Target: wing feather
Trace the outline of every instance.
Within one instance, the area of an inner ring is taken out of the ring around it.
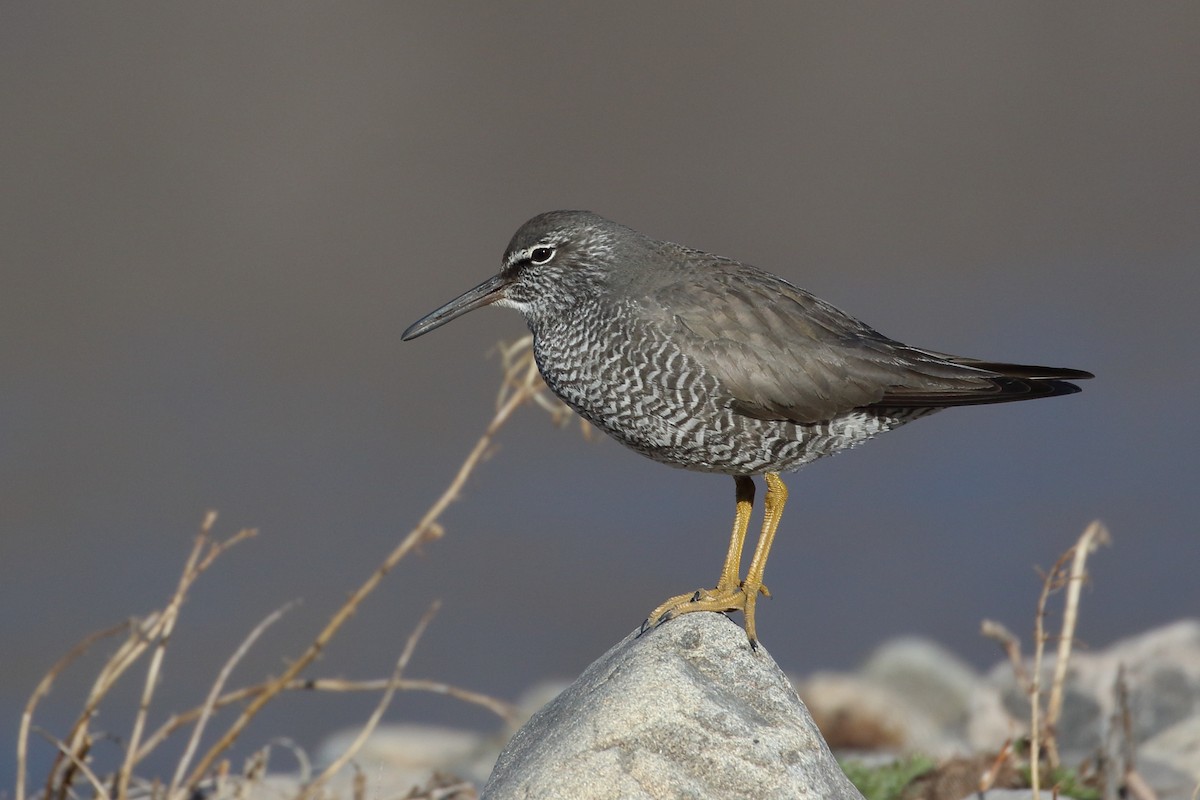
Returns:
[[[687,355],[716,378],[734,410],[749,417],[810,423],[823,421],[860,407],[933,407],[1000,402],[1079,391],[1070,381],[1092,376],[1084,372],[1026,365],[1011,365],[957,357],[910,347],[891,339],[806,292],[774,276],[736,262],[713,259],[701,277],[685,274],[651,292],[646,309],[663,332]]]

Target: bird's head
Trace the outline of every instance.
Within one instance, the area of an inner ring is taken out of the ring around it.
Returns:
[[[416,338],[476,308],[492,304],[518,309],[532,326],[551,316],[570,313],[586,300],[603,292],[620,265],[630,263],[628,249],[641,243],[646,237],[588,211],[555,211],[539,215],[525,223],[514,235],[505,252],[500,272],[414,323],[402,335],[403,341]]]

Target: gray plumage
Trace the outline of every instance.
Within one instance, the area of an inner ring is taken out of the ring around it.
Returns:
[[[520,310],[533,333],[536,362],[549,387],[573,409],[624,444],[662,463],[694,470],[742,475],[792,470],[819,457],[854,446],[876,434],[948,406],[994,403],[1066,394],[1080,390],[1068,381],[1092,377],[1082,371],[988,362],[914,348],[891,339],[780,278],[740,262],[652,238],[586,211],[559,211],[538,215],[519,229],[507,248],[501,273],[409,327],[402,338],[413,339],[474,308],[491,303]]]

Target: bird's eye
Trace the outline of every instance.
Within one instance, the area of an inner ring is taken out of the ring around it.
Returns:
[[[537,265],[541,265],[550,261],[555,256],[556,250],[552,247],[544,246],[540,246],[532,249],[529,254],[530,263]]]

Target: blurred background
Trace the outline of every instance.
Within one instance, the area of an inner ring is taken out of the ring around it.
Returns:
[[[914,632],[939,640],[982,668],[1001,656],[977,631],[988,616],[1029,638],[1040,577],[1093,517],[1109,524],[1116,543],[1093,559],[1078,633],[1094,646],[1200,611],[1196,405],[1200,242],[1200,5],[1193,3],[860,3],[733,6],[718,3],[60,4],[12,2],[0,12],[0,670],[0,786],[10,786],[19,711],[43,672],[81,636],[165,603],[205,510],[219,509],[218,533],[261,529],[200,580],[176,630],[152,722],[199,703],[220,666],[256,622],[291,599],[304,601],[266,634],[233,677],[241,685],[281,671],[441,492],[491,416],[500,372],[493,345],[525,333],[516,312],[484,309],[411,344],[398,339],[407,324],[494,272],[511,233],[537,211],[586,207],[655,236],[739,258],[778,273],[902,341],[960,354],[1090,369],[1099,377],[1070,399],[942,413],[799,472],[766,578],[776,596],[760,604],[759,632],[776,660],[795,673],[852,667],[887,637]],[[713,583],[722,560],[734,501],[731,479],[673,470],[523,409],[444,519],[447,534],[389,576],[310,674],[384,678],[429,601],[444,601],[408,672],[511,698],[544,677],[573,677],[668,595]],[[376,697],[286,696],[245,735],[246,748],[284,734],[305,744],[366,718]],[[387,718],[494,729],[494,718],[451,699],[402,694]],[[60,678],[36,722],[62,735],[109,643]],[[126,711],[112,704],[99,725],[125,731]],[[33,774],[40,778],[52,749],[37,742]]]

